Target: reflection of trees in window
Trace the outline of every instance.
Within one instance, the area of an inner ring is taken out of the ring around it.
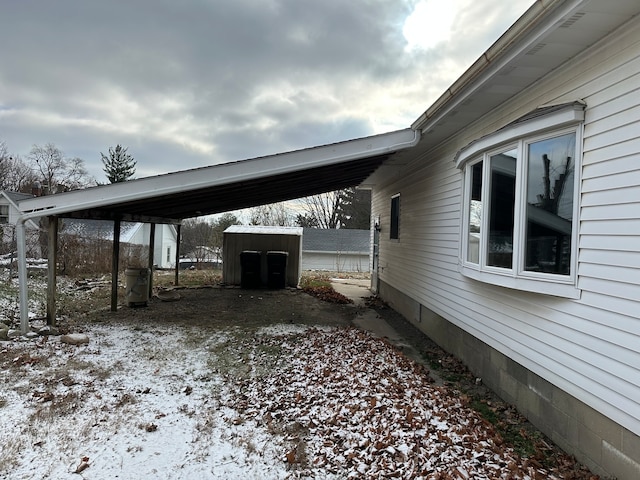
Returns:
[[[487,265],[508,268],[512,268],[513,260],[513,244],[515,213],[516,161],[517,149],[512,150],[491,156],[489,166],[490,170],[489,203],[489,237],[487,247]]]
[[[528,144],[526,232],[526,247],[525,270],[568,275],[570,270],[572,222],[573,214],[573,202],[575,134],[571,133],[566,135]]]
[[[482,188],[483,166],[482,160],[471,167],[471,191],[469,209],[468,242],[467,257],[467,261],[474,263],[479,263],[479,249],[482,224]]]

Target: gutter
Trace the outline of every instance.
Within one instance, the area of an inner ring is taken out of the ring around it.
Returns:
[[[506,32],[429,107],[420,117],[413,122],[411,128],[424,132],[433,123],[446,114],[449,108],[454,108],[456,99],[462,101],[466,90],[480,79],[500,59],[506,55],[512,47],[542,24],[549,16],[550,12],[569,3],[573,8],[582,4],[584,0],[574,0],[570,2],[563,0],[537,0]]]

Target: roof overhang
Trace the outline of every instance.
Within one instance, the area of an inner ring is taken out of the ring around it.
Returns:
[[[636,17],[640,14],[640,1],[631,0],[538,0],[496,42],[413,123],[412,127],[422,133],[420,142],[414,149],[399,152],[388,159],[365,183],[372,185],[389,180],[398,172],[397,166],[406,164],[420,158],[429,158],[428,152],[434,150],[471,125],[482,120],[487,114],[518,96],[542,78],[562,66]],[[515,118],[504,118],[504,126]],[[545,106],[536,104],[533,108]],[[581,100],[577,98],[564,100]]]
[[[18,203],[24,218],[55,215],[60,217],[106,219],[132,221],[151,221],[159,223],[176,223],[185,218],[217,213],[312,195],[358,185],[392,154],[416,145],[420,134],[411,128],[318,147],[173,173],[42,197],[31,198]]]
[[[412,127],[421,131],[432,145],[443,141],[464,126],[468,125],[525,90],[540,79],[571,60],[589,47],[601,40],[640,13],[640,1],[631,0],[538,0],[450,87],[413,123]]]

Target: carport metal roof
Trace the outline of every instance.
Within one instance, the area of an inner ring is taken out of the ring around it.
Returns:
[[[23,200],[18,204],[24,218],[51,216],[165,223],[178,222],[185,218],[216,213],[307,196],[357,185],[375,171],[382,162],[395,152],[414,146],[419,141],[419,133],[411,128],[384,134],[302,150],[189,170],[53,195]]]

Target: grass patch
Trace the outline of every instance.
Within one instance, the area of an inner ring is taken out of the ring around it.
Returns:
[[[185,287],[211,286],[222,283],[222,273],[220,269],[207,269],[205,270],[180,270],[179,275],[179,285]],[[153,282],[154,286],[166,288],[175,286],[175,271],[154,271],[154,275]]]
[[[330,277],[322,274],[303,274],[300,281],[300,286],[303,290],[305,289],[320,288],[327,287],[331,287]]]
[[[310,274],[302,276],[300,284],[301,289],[306,293],[329,303],[344,304],[352,303],[352,300],[337,292],[333,288],[329,277],[322,274]]]

